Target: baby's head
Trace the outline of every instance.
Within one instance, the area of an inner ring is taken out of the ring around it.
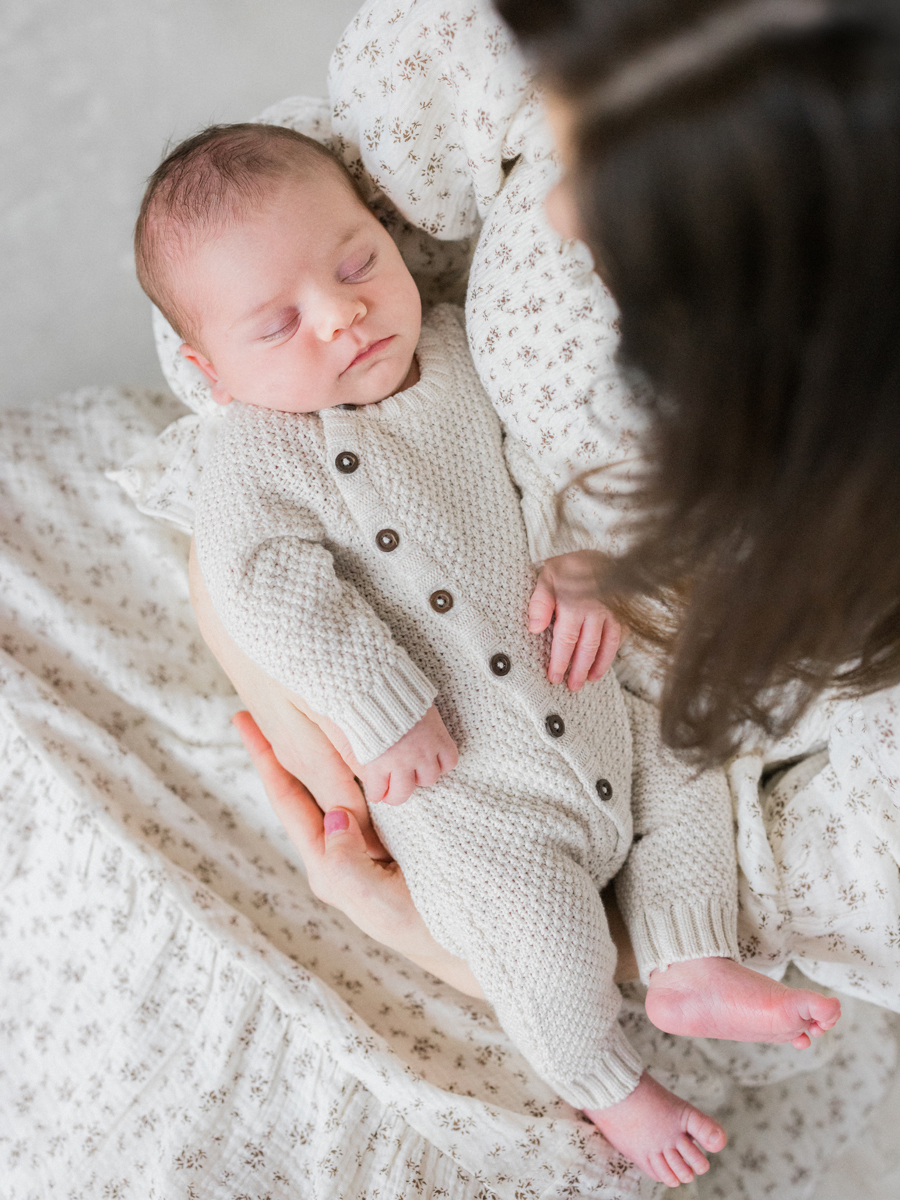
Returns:
[[[343,164],[314,140],[279,126],[242,124],[213,127],[180,144],[162,163],[148,182],[134,236],[140,285],[183,339],[182,353],[209,377],[213,398],[226,405],[232,399],[287,412],[307,412],[346,404],[372,404],[408,386],[417,378],[414,354],[420,331],[421,309],[418,291],[392,239],[363,202]]]

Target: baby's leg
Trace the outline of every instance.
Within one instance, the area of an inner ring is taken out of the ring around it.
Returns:
[[[647,1015],[654,1025],[671,1034],[754,1042],[791,1043],[801,1050],[810,1045],[810,1038],[820,1036],[833,1026],[840,1016],[840,1001],[810,990],[790,988],[728,958],[703,958],[673,964],[664,970],[655,970],[650,974],[646,1004]]]
[[[704,1151],[715,1152],[723,1148],[727,1140],[725,1131],[712,1119],[670,1092],[645,1072],[635,1090],[621,1102],[604,1109],[584,1110],[586,1115],[600,1130],[611,1144],[654,1180],[672,1187],[691,1182],[696,1174],[704,1174],[710,1167]]]
[[[631,722],[635,761],[632,794],[635,840],[626,863],[616,879],[616,889],[643,980],[648,983],[647,1014],[656,1026],[672,1034],[744,1041],[791,1042],[801,1049],[834,1025],[840,1015],[840,1003],[811,991],[788,988],[737,963],[737,879],[731,801],[724,772],[711,770],[698,776],[662,746],[655,709],[632,696],[626,696]]]
[[[546,1082],[575,1107],[584,1110],[617,1148],[655,1178],[674,1184],[706,1168],[706,1157],[691,1141],[692,1136],[710,1152],[724,1144],[724,1132],[711,1119],[672,1096],[642,1072],[641,1063],[616,1020],[621,998],[613,983],[615,956],[595,880],[579,861],[590,858],[586,825],[569,810],[517,795],[506,797],[466,786],[461,771],[431,788],[419,790],[400,808],[377,807],[372,815],[386,844],[401,865],[416,904],[434,937],[446,948],[468,962],[507,1032]]]

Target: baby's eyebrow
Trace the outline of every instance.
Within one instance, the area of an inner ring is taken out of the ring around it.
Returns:
[[[263,302],[248,312],[241,315],[231,326],[229,332],[242,327],[250,323],[255,319],[268,310],[275,309],[280,305],[283,307],[288,307],[280,300],[276,298],[267,300]]]
[[[365,227],[366,222],[361,222],[353,227],[340,238],[335,245],[335,249],[341,249],[356,237]]]

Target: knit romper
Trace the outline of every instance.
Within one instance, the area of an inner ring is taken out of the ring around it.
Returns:
[[[729,797],[723,773],[694,774],[661,745],[654,706],[622,689],[613,671],[575,694],[546,680],[550,636],[528,634],[525,613],[537,576],[529,545],[546,544],[555,524],[554,493],[518,443],[506,436],[471,363],[460,310],[441,305],[422,325],[419,384],[378,404],[292,415],[233,403],[204,473],[194,532],[200,566],[216,610],[230,636],[248,656],[343,730],[361,764],[385,752],[435,703],[461,752],[456,769],[400,806],[373,805],[374,826],[405,874],[415,903],[438,942],[468,962],[504,1027],[538,1073],[574,1107],[603,1108],[624,1099],[638,1083],[642,1064],[616,1021],[620,998],[612,979],[616,960],[599,892],[613,876],[644,980],[656,966],[707,955],[736,956],[736,862]]]

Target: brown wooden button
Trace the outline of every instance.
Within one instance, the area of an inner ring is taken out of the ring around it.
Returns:
[[[547,731],[552,737],[557,738],[562,737],[565,732],[565,725],[563,719],[557,714],[551,714],[546,718],[545,725]]]
[[[490,670],[497,676],[502,677],[507,675],[511,668],[511,662],[509,657],[501,652],[492,656],[490,660]]]
[[[385,552],[390,552],[394,550],[398,547],[400,540],[398,533],[391,529],[381,529],[376,535],[376,543],[379,549]]]
[[[601,799],[606,802],[610,801],[613,795],[613,790],[611,785],[607,779],[602,778],[596,781],[596,790]]]
[[[448,612],[453,606],[454,602],[452,594],[445,590],[436,590],[429,598],[430,605],[435,612],[442,613]]]
[[[347,451],[338,454],[335,460],[335,465],[338,471],[344,474],[350,474],[356,471],[359,465],[359,458],[355,453]]]

